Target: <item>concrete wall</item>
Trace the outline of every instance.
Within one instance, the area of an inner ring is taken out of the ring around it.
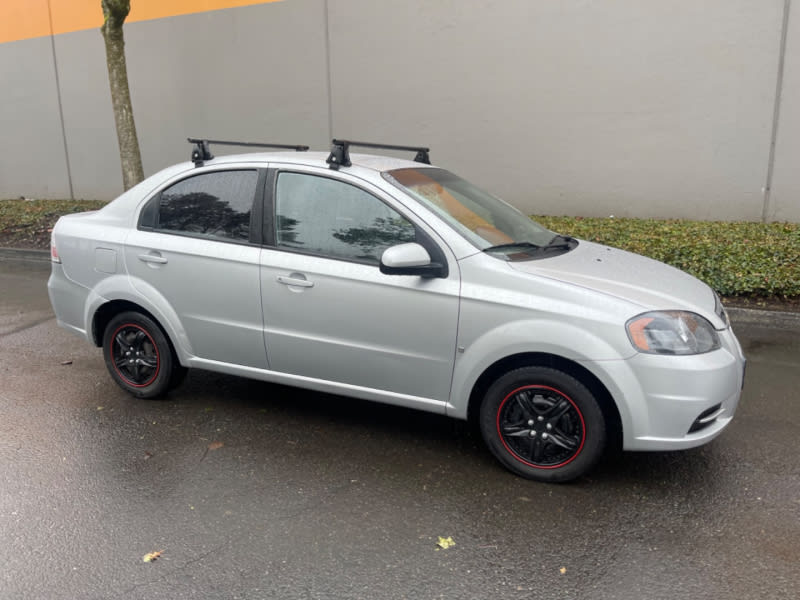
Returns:
[[[795,2],[791,10],[787,25],[785,65],[778,116],[779,124],[777,131],[774,159],[774,169],[771,188],[764,214],[768,220],[791,221],[800,221],[800,4]]]
[[[188,159],[191,149],[185,138],[195,136],[222,139],[257,140],[325,145],[328,137],[328,115],[324,12],[323,0],[299,0],[209,12],[130,24],[125,27],[128,74],[145,174],[151,174],[168,165]],[[60,69],[64,115],[75,195],[82,198],[110,198],[120,193],[122,188],[114,120],[110,102],[103,39],[98,31],[90,30],[55,36]],[[291,48],[302,38],[303,53]],[[214,152],[221,153],[226,150],[215,147]]]
[[[668,3],[651,0],[436,0],[334,0],[286,0],[278,2],[126,24],[126,39],[130,82],[146,175],[189,156],[188,135],[307,144],[325,149],[331,136],[431,146],[434,162],[469,178],[530,213],[669,217],[800,221],[800,17],[787,0],[677,0]],[[122,190],[102,39],[97,29],[0,44],[0,78],[6,91],[0,103],[0,196],[112,198]],[[778,71],[782,55],[786,61],[781,85]]]
[[[24,195],[39,197],[69,197],[70,189],[59,107],[58,91],[51,38],[37,38],[0,45],[0,149],[0,198]]]

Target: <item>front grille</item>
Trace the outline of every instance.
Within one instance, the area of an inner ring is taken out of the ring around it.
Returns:
[[[711,425],[722,413],[723,409],[721,404],[717,404],[702,412],[692,424],[687,433],[693,433],[701,430]]]

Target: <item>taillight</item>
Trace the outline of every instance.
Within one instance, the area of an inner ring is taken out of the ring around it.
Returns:
[[[51,237],[50,251],[51,253],[51,261],[55,263],[61,263],[61,260],[58,254],[58,252],[53,238]]]

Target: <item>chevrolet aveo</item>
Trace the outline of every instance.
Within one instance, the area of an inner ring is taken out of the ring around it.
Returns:
[[[334,140],[331,153],[305,152],[305,148],[213,158],[209,143],[235,143],[193,139],[192,161],[163,169],[97,211],[61,217],[53,231],[49,295],[60,325],[102,348],[109,374],[122,388],[141,399],[161,396],[180,383],[188,368],[199,368],[424,410],[476,421],[490,452],[511,472],[538,481],[567,481],[587,472],[610,444],[634,451],[687,449],[711,441],[730,423],[740,398],[745,360],[717,295],[706,284],[672,267],[631,253],[553,233],[506,204],[446,170],[430,166],[427,149]],[[417,152],[414,161],[384,156],[349,154],[353,145]]]

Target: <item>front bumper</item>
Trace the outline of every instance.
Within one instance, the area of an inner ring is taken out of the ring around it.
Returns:
[[[674,356],[638,354],[628,360],[605,363],[601,367],[610,378],[609,385],[619,407],[623,423],[623,450],[674,450],[690,448],[707,443],[721,433],[731,421],[739,403],[743,381],[745,359],[731,328],[719,332],[723,347],[713,352],[691,356]]]

